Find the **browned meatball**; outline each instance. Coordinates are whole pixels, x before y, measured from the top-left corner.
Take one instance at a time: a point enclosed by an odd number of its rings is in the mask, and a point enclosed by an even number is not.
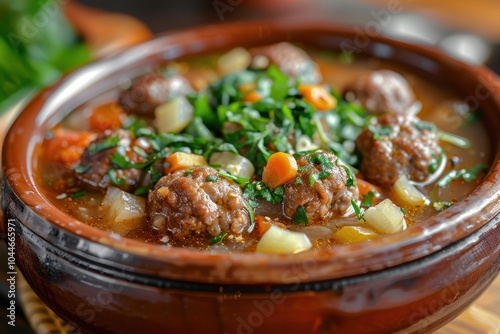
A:
[[[166,77],[156,73],[149,73],[133,81],[132,85],[129,89],[122,92],[119,98],[119,102],[126,112],[130,114],[153,117],[155,108],[175,97],[181,95],[185,95],[193,91],[188,81],[184,77],[175,75],[171,77]]]
[[[287,183],[284,186],[284,212],[287,216],[292,218],[296,213],[298,208],[302,207],[310,220],[340,217],[351,207],[351,199],[358,199],[358,190],[356,186],[347,186],[349,177],[344,166],[335,155],[320,151],[314,153],[300,157],[297,161],[299,169],[297,179]]]
[[[145,173],[143,170],[135,168],[116,169],[112,164],[110,157],[118,151],[126,156],[128,160],[134,163],[144,162],[143,158],[133,151],[131,147],[134,140],[134,136],[130,131],[119,129],[109,135],[101,136],[92,142],[84,151],[80,160],[80,166],[84,167],[84,171],[76,174],[79,180],[93,187],[105,189],[111,185],[126,191],[130,191],[138,186]],[[110,172],[115,173],[116,183],[112,183],[110,176]]]
[[[253,58],[251,67],[259,69],[265,69],[271,64],[275,65],[285,74],[291,77],[297,78],[304,82],[313,83],[319,83],[322,78],[317,66],[307,54],[305,51],[287,42],[283,42],[262,47],[251,50]]]
[[[391,115],[378,116],[377,122],[364,130],[358,137],[356,141],[356,147],[362,156],[361,173],[370,181],[381,186],[392,186],[400,176],[405,175],[412,181],[422,182],[430,176],[429,166],[433,160],[438,158],[441,153],[436,133],[430,130],[417,128],[419,119],[415,117],[407,117]]]
[[[249,225],[250,221],[243,197],[242,191],[238,185],[228,179],[219,176],[216,169],[208,167],[198,167],[188,170],[180,170],[169,174],[161,178],[149,194],[148,201],[148,211],[151,224],[156,228],[165,231],[173,242],[194,233],[210,236],[216,236],[223,232],[238,234],[242,233]]]
[[[416,100],[414,93],[412,89],[404,77],[394,71],[388,70],[378,70],[362,75],[345,87],[343,94],[348,101],[360,103],[367,111],[373,114],[378,114],[387,113],[403,115],[414,114],[419,111],[419,104]]]

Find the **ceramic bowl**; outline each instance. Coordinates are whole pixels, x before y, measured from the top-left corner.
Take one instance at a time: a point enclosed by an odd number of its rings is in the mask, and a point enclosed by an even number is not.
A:
[[[432,331],[454,318],[476,299],[497,275],[500,267],[500,159],[500,80],[485,68],[467,65],[436,51],[375,36],[360,36],[353,29],[326,25],[266,22],[212,26],[171,33],[75,71],[35,98],[18,118],[8,133],[3,148],[4,180],[2,200],[4,219],[16,228],[16,262],[31,286],[44,302],[66,321],[85,333],[289,333],[420,333]],[[48,201],[41,191],[33,156],[46,131],[76,107],[165,61],[196,54],[224,51],[236,46],[252,47],[280,41],[291,41],[321,49],[346,51],[388,60],[404,66],[421,75],[451,87],[466,101],[476,103],[481,109],[492,147],[491,166],[483,183],[468,196],[452,207],[402,232],[369,242],[310,251],[295,255],[243,254],[210,253],[178,248],[167,248],[116,237],[75,220]]]

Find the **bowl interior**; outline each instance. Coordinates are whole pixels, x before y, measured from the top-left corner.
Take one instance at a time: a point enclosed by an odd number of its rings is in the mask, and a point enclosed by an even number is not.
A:
[[[314,266],[315,270],[309,270],[302,280],[307,282],[349,276],[382,269],[420,258],[461,239],[483,226],[500,211],[500,205],[496,199],[500,198],[499,132],[495,130],[500,128],[500,83],[497,77],[486,69],[465,64],[428,48],[398,42],[377,36],[360,36],[352,28],[306,24],[268,23],[243,23],[207,27],[171,33],[109,58],[98,61],[69,74],[55,85],[41,93],[25,110],[16,121],[7,135],[3,151],[4,170],[7,183],[13,191],[9,196],[14,196],[23,208],[24,219],[20,218],[27,227],[64,251],[91,258],[96,262],[150,275],[190,281],[213,281],[229,283],[283,283],[286,271],[304,270],[305,265]],[[484,182],[471,194],[449,209],[437,214],[431,218],[402,232],[366,243],[338,246],[293,255],[233,254],[202,252],[186,249],[157,246],[115,236],[77,221],[57,208],[45,198],[39,189],[39,182],[35,176],[38,167],[32,161],[38,144],[43,140],[44,132],[77,107],[106,91],[116,88],[124,81],[141,74],[168,60],[191,55],[223,51],[238,46],[249,47],[279,42],[289,41],[317,48],[367,55],[396,62],[431,80],[437,80],[452,87],[466,102],[481,109],[483,121],[487,127],[492,147],[492,164]],[[26,212],[31,216],[38,219],[27,219]]]

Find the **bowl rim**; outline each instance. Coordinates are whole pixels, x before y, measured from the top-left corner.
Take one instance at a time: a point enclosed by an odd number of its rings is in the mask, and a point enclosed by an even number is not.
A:
[[[42,128],[48,128],[50,110],[67,103],[68,88],[74,89],[78,82],[86,78],[87,87],[106,74],[117,74],[127,66],[133,66],[141,63],[156,64],[181,55],[234,47],[236,42],[243,46],[282,40],[303,41],[310,37],[313,43],[331,44],[343,40],[355,40],[356,34],[352,27],[321,23],[273,22],[239,22],[228,24],[206,26],[171,32],[114,55],[89,64],[68,74],[51,87],[44,90],[29,104],[12,125],[3,143],[3,168],[6,181],[30,212],[42,218],[65,233],[91,244],[99,244],[115,251],[162,264],[166,269],[161,271],[156,270],[155,274],[168,278],[202,282],[208,279],[229,283],[253,282],[258,283],[283,283],[285,273],[298,270],[308,263],[314,263],[315,271],[309,270],[301,281],[315,281],[355,275],[387,268],[420,258],[435,252],[463,238],[486,224],[500,211],[500,179],[500,148],[492,142],[492,165],[483,182],[469,195],[450,208],[402,232],[366,243],[347,245],[336,245],[327,249],[318,249],[292,255],[275,255],[256,253],[233,253],[209,252],[180,248],[169,248],[124,238],[119,238],[107,232],[94,228],[67,215],[46,199],[33,172],[35,168],[31,160],[37,143],[43,139]],[[370,36],[370,41],[360,52],[402,61],[413,58],[415,70],[425,71],[434,66],[436,70],[458,71],[474,82],[482,84],[491,96],[481,104],[489,104],[488,121],[500,124],[500,116],[494,117],[492,109],[500,110],[500,82],[498,77],[484,67],[468,65],[429,47],[405,43],[380,36]],[[28,227],[37,233],[37,227],[27,221]],[[25,133],[36,134],[29,138]],[[104,260],[96,255],[96,261]],[[56,238],[50,242],[58,244]],[[147,272],[148,268],[138,268]]]

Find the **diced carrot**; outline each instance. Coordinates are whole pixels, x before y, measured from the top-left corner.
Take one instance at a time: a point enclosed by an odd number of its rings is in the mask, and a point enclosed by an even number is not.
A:
[[[171,155],[165,159],[166,166],[165,171],[166,174],[174,172],[178,170],[185,169],[198,166],[207,165],[207,163],[203,156],[200,155],[181,152],[176,152]]]
[[[381,194],[383,192],[382,191],[378,186],[374,185],[373,184],[358,177],[359,178],[356,178],[357,187],[358,185],[359,194],[361,197],[365,196],[371,191]]]
[[[375,194],[377,194],[376,195],[372,197],[370,203],[366,203],[373,206],[377,204],[381,201],[383,200],[383,196],[380,196],[384,193],[383,192],[380,187],[377,186],[358,177],[357,176],[356,181],[358,187],[360,198],[363,199],[371,192]]]
[[[252,103],[260,101],[262,98],[261,94],[260,94],[256,91],[252,91],[246,95],[243,99],[244,102],[248,102]]]
[[[262,180],[267,186],[271,188],[275,188],[280,186],[292,180],[297,176],[297,172],[298,168],[297,163],[295,159],[292,155],[282,152],[277,152],[271,155],[264,169],[262,176]]]
[[[121,127],[126,116],[124,110],[119,106],[117,102],[110,102],[98,106],[93,109],[89,119],[90,127],[93,129],[103,132],[107,130],[112,130],[117,129]]]
[[[266,231],[270,228],[271,224],[271,219],[268,217],[260,215],[256,215],[255,218],[255,225],[257,234],[259,239],[263,236]]]
[[[48,161],[60,163],[69,168],[79,160],[85,148],[96,138],[96,134],[88,132],[83,132],[59,129],[55,129],[53,137],[47,140],[44,146],[45,152],[45,157]]]
[[[323,86],[319,85],[305,84],[302,83],[298,85],[298,89],[302,96],[319,111],[331,110],[337,105],[337,101],[335,97],[330,94]]]

